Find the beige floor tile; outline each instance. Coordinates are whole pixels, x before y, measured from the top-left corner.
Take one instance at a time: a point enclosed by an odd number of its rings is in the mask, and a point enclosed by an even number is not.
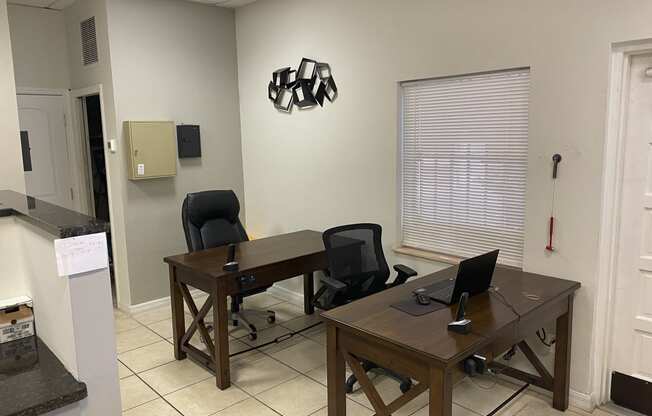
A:
[[[183,416],[179,413],[162,399],[157,399],[147,403],[129,410],[123,413],[123,416]]]
[[[119,309],[114,307],[113,311],[114,319],[121,318],[129,317],[129,314]]]
[[[173,392],[187,386],[212,377],[210,373],[198,366],[188,359],[172,362],[141,373],[140,376],[161,395],[165,395]]]
[[[509,386],[505,383],[497,383],[495,379],[489,376],[473,377],[473,380],[465,378],[455,386],[453,393],[453,401],[458,404],[477,413],[486,414],[494,409],[516,391],[516,387]]]
[[[162,321],[167,319],[171,319],[171,308],[169,305],[165,305],[153,309],[138,313],[133,314],[132,318],[144,325],[149,325],[153,323]]]
[[[304,376],[301,376],[279,385],[256,396],[256,398],[265,404],[284,416],[305,416],[310,415],[323,407],[327,405],[327,391],[324,386]]]
[[[160,336],[166,339],[173,337],[172,323],[172,319],[170,318],[165,320],[157,322],[147,325],[151,330],[155,332]],[[185,314],[186,330],[192,321],[191,317]]]
[[[309,339],[306,339],[294,345],[272,354],[272,357],[288,365],[298,371],[303,373],[322,366],[326,363],[326,351],[323,345]]]
[[[283,303],[275,304],[268,309],[275,311],[276,322],[280,323],[289,321],[297,318],[304,315],[303,308],[288,302],[281,302]]]
[[[347,398],[346,403],[346,408],[347,416],[369,416],[374,414],[375,412]],[[328,407],[324,407],[310,416],[328,416]]]
[[[281,323],[283,326],[294,331],[300,330],[312,325],[316,324],[318,322],[322,322],[318,312],[313,313],[315,314],[309,315],[302,315],[296,318],[286,322]],[[315,327],[316,328],[320,328],[325,324],[323,324]]]
[[[114,322],[114,329],[115,333],[117,333],[136,328],[141,326],[141,324],[135,320],[129,317],[125,316],[118,316],[120,317],[115,317]]]
[[[327,367],[328,366],[324,365],[309,371],[304,374],[327,387]],[[347,365],[346,372],[346,378],[348,378],[352,373]]]
[[[214,416],[278,416],[278,414],[254,398],[251,398],[238,403],[213,415]]]
[[[456,404],[453,404],[452,415],[455,416],[482,416],[470,410],[464,408]],[[430,407],[426,406],[411,415],[412,416],[429,416],[429,408]]]
[[[291,333],[290,329],[277,325],[270,328],[258,332],[258,338],[254,341],[249,340],[247,337],[239,338],[239,341],[243,342],[251,346],[258,346],[274,340],[279,337],[284,337]],[[296,344],[306,339],[300,335],[296,335],[291,338],[282,340],[283,341],[260,348],[260,351],[268,354],[272,354],[276,352]]]
[[[229,344],[229,354],[234,354],[252,347],[239,340],[234,339],[230,337]],[[231,362],[243,359],[256,360],[264,357],[265,356],[256,350],[253,350],[248,352],[235,356],[231,358]],[[202,341],[198,333],[196,333],[191,339],[190,344],[196,348],[206,353],[208,350],[206,346]]]
[[[245,298],[243,304],[245,308],[260,309],[274,309],[270,307],[284,301],[277,298],[267,293],[262,293],[251,296]]]
[[[211,378],[199,383],[191,385],[164,397],[185,416],[207,416],[224,409],[250,397],[237,387],[233,386],[225,390],[221,390],[216,387],[214,378]]]
[[[126,367],[125,365],[118,361],[118,366],[119,378],[122,379],[127,377],[133,375],[133,372]]]
[[[304,336],[324,346],[324,348],[327,344],[327,339],[325,327],[322,325],[310,330],[309,330],[301,334]]]
[[[124,353],[118,355],[119,360],[134,372],[139,373],[167,363],[175,360],[174,355],[173,346],[168,342],[162,339],[161,341]]]
[[[293,378],[299,376],[298,372],[271,358],[267,357],[255,361],[249,360],[240,360],[231,364],[231,379],[233,383],[245,391],[250,394],[255,395],[269,389]]]
[[[159,336],[147,328],[142,326],[133,329],[117,333],[116,336],[116,349],[118,354],[119,354],[145,346],[162,340]]]
[[[374,385],[384,402],[388,404],[403,394],[399,387],[399,382],[393,379],[383,375],[377,375],[371,371],[370,376]],[[427,405],[429,401],[428,392],[427,390],[392,415],[397,416],[407,416]],[[356,383],[356,390],[348,396],[353,400],[361,404],[370,409],[373,408],[366,396]]]
[[[120,387],[122,407],[123,411],[133,408],[157,398],[158,397],[155,392],[136,376],[131,376],[120,380]]]

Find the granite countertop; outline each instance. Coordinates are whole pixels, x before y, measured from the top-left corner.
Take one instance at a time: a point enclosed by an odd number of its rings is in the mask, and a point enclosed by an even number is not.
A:
[[[39,337],[30,337],[0,345],[0,402],[0,416],[34,416],[43,414],[79,401],[87,397],[87,389],[85,384],[77,381],[73,377]]]
[[[110,225],[105,221],[88,216],[69,209],[58,206],[20,193],[8,190],[0,190],[0,216],[5,216],[16,215],[38,227],[60,238],[65,238],[95,233],[110,231]]]

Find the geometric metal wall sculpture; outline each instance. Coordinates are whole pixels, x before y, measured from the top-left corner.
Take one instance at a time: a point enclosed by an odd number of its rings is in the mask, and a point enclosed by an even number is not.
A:
[[[294,105],[302,109],[318,105],[323,107],[325,98],[331,103],[337,98],[337,87],[333,78],[329,64],[318,62],[304,57],[296,70],[289,67],[280,68],[272,73],[272,79],[268,86],[268,97],[277,109],[284,112],[291,112]]]

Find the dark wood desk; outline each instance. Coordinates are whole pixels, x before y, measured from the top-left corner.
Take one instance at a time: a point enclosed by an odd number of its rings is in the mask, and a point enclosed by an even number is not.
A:
[[[378,415],[389,415],[430,388],[430,416],[451,416],[454,378],[463,360],[476,352],[486,356],[490,361],[516,344],[540,374],[536,376],[493,362],[502,373],[552,391],[554,409],[565,410],[568,406],[571,335],[574,292],[580,287],[580,283],[499,267],[495,270],[493,284],[502,295],[486,293],[471,298],[467,308],[467,317],[472,320],[473,332],[465,336],[447,331],[447,324],[453,320],[456,307],[451,307],[417,317],[401,312],[390,305],[409,298],[413,290],[456,275],[457,267],[452,267],[321,314],[327,325],[328,402],[328,416],[345,416],[345,360],[349,364]],[[360,366],[358,358],[363,358],[417,380],[418,384],[405,394],[389,404],[385,404]],[[556,320],[556,351],[553,378],[527,344],[524,339],[552,320]]]
[[[226,272],[222,269],[227,257],[227,247],[220,247],[187,254],[166,257],[164,261],[169,264],[173,328],[173,341],[176,360],[182,360],[188,355],[197,363],[216,375],[216,384],[221,390],[230,387],[227,296],[234,295],[245,289],[254,289],[300,275],[304,275],[304,310],[306,314],[314,313],[313,301],[314,291],[313,271],[326,269],[327,261],[321,233],[314,231],[300,231],[291,233],[239,243],[236,250],[236,258],[239,263],[239,270],[235,272]],[[189,286],[198,289],[209,295],[203,306],[198,309],[189,291]],[[213,305],[214,337],[216,343],[212,342],[203,320]],[[197,330],[208,347],[208,354],[192,346],[189,341]],[[184,316],[184,300],[193,316],[193,320],[186,331]]]

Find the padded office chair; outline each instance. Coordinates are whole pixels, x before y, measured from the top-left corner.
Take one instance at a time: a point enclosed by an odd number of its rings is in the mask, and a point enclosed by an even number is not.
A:
[[[238,217],[240,208],[238,198],[232,190],[214,190],[187,194],[182,207],[182,221],[188,249],[192,252],[249,240],[247,234]],[[253,340],[257,339],[257,328],[246,315],[264,315],[268,323],[275,323],[275,312],[271,311],[243,310],[242,306],[244,298],[256,294],[266,291],[270,286],[244,291],[237,295],[231,297],[231,316],[233,326],[238,326],[240,321],[244,322],[249,328],[249,338]]]
[[[392,283],[387,282],[390,276],[389,268],[383,252],[381,241],[382,227],[377,224],[362,223],[340,226],[327,230],[322,234],[328,260],[329,268],[321,278],[322,285],[315,295],[315,306],[324,309],[329,309],[339,306],[404,283],[411,277],[417,275],[416,271],[404,265],[396,265],[392,268],[398,273],[396,278]],[[410,378],[399,375],[388,369],[382,369],[386,374],[399,381],[401,391],[405,393],[411,388],[412,383]],[[346,381],[346,393],[351,393],[358,379],[352,374]],[[379,367],[375,364],[366,360],[361,360],[362,366],[366,372]]]

